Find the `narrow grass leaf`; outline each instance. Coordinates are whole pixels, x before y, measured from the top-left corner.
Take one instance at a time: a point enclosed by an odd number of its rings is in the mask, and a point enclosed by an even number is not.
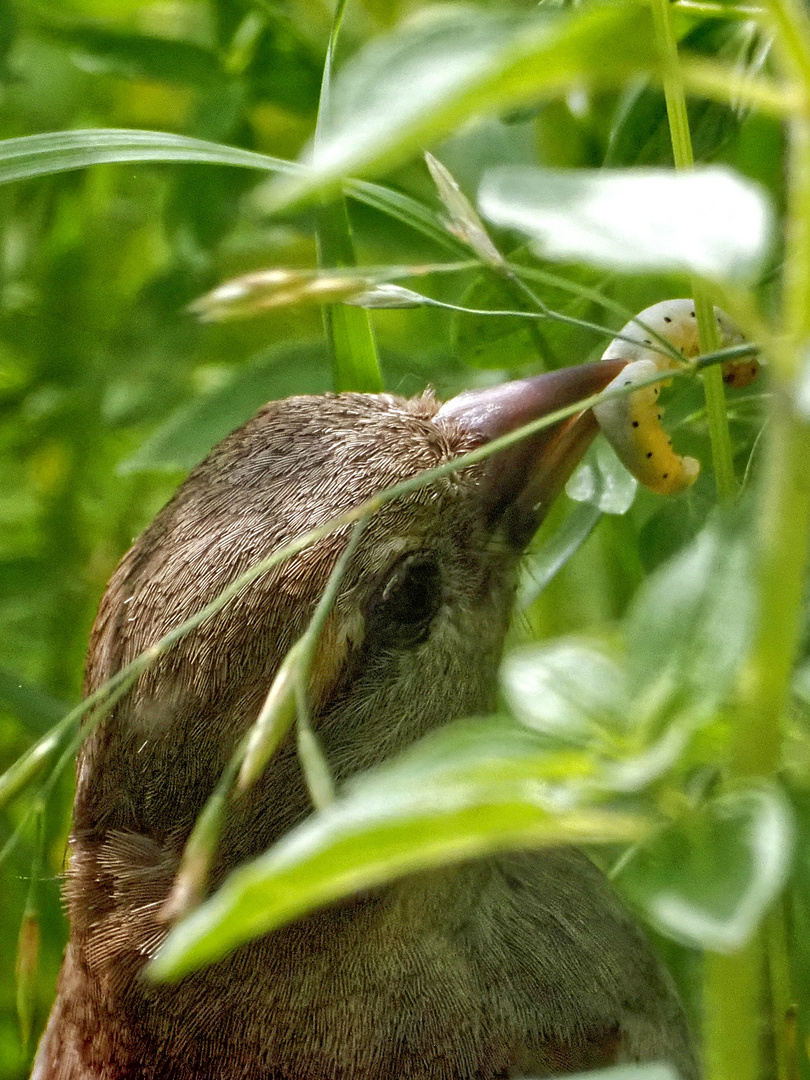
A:
[[[186,162],[235,166],[267,172],[297,172],[301,167],[286,160],[192,137],[166,132],[109,128],[56,132],[10,139],[0,141],[0,183],[82,168],[95,164],[131,162]]]
[[[431,154],[426,151],[425,160],[442,202],[449,214],[448,229],[485,262],[494,267],[502,267],[505,260],[490,238],[478,214],[446,166]]]
[[[378,392],[382,390],[382,381],[372,327],[368,314],[360,308],[347,308],[327,302],[323,308],[324,324],[333,355],[334,384],[336,391]],[[343,191],[336,191],[319,209],[316,228],[319,266],[324,267],[354,267],[356,260],[350,222]],[[316,127],[315,142],[319,144],[332,111],[332,77],[335,52],[347,0],[337,0],[323,73]]]

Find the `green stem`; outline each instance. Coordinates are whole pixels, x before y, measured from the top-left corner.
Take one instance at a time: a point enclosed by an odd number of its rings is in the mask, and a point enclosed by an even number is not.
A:
[[[783,718],[801,630],[802,600],[806,581],[810,522],[810,428],[795,403],[795,385],[804,365],[810,334],[810,122],[803,116],[792,121],[790,132],[789,183],[783,299],[783,336],[769,352],[774,393],[771,418],[766,433],[768,451],[759,485],[758,616],[750,657],[741,683],[739,706],[732,736],[731,770],[738,776],[774,775],[781,755]],[[769,0],[773,16],[781,35],[780,45],[787,68],[799,77],[805,100],[810,96],[810,38],[806,14],[789,0]],[[745,1036],[747,1021],[733,1033],[735,1040]],[[777,1030],[776,1038],[785,1041],[788,1032]],[[783,1045],[776,1056],[784,1060]],[[739,994],[739,984],[734,980],[734,993]]]
[[[705,1072],[709,1080],[759,1080],[760,1037],[759,1027],[760,1005],[760,950],[757,938],[742,950],[729,955],[707,952],[704,962],[704,1000]]]
[[[369,315],[364,309],[338,304],[330,304],[323,307],[324,328],[332,351],[335,390],[379,393],[383,388],[377,353]],[[349,217],[344,195],[340,194],[330,203],[319,208],[316,229],[319,267],[354,267],[356,261]],[[315,148],[330,108],[331,78],[336,45],[347,0],[337,0],[323,73],[315,136]]]
[[[678,54],[678,47],[672,24],[670,0],[652,0],[652,10],[657,46],[663,69],[663,81],[673,154],[676,169],[689,169],[695,166],[688,119],[684,80]],[[721,503],[730,502],[736,497],[737,489],[727,417],[722,374],[718,369],[711,369],[703,377],[707,416],[718,499]],[[701,279],[692,279],[692,288],[698,325],[701,353],[717,351],[719,341],[711,296]]]
[[[760,1052],[758,1032],[761,989],[757,939],[732,956],[707,953],[704,960],[704,1028],[707,1075],[711,1080],[758,1080]],[[694,164],[684,85],[672,23],[669,0],[651,0],[657,44],[662,63],[664,88],[676,169],[691,169]],[[733,501],[737,490],[725,405],[721,370],[714,368],[704,373],[704,389],[718,499],[721,503]],[[702,353],[715,351],[719,344],[712,300],[703,283],[693,278],[692,287]]]
[[[776,1080],[796,1080],[798,1073],[794,1027],[793,998],[790,967],[789,944],[784,901],[769,914],[766,925],[767,956],[771,1006]]]
[[[779,49],[786,66],[790,68],[803,89],[805,100],[810,92],[810,19],[806,5],[800,0],[768,0],[766,5],[777,33],[777,41]]]

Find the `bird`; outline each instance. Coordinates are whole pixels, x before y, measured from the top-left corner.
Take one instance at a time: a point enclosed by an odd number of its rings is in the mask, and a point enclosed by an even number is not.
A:
[[[35,1061],[32,1080],[503,1080],[583,1071],[623,1062],[665,1060],[686,1080],[697,1080],[700,1067],[681,1001],[635,918],[624,908],[599,868],[574,848],[506,852],[416,873],[331,905],[246,943],[226,957],[169,985],[143,977],[168,930],[163,914],[191,829],[239,743],[254,722],[283,657],[304,631],[351,531],[341,527],[258,578],[147,668],[102,724],[89,734],[80,752],[65,893],[71,928],[55,1000]],[[523,550],[598,429],[592,412],[585,410],[382,506],[369,520],[349,562],[313,661],[307,691],[312,723],[338,785],[394,756],[453,718],[485,715],[497,702],[497,675]],[[603,389],[621,370],[622,360],[579,365],[460,394],[443,403],[429,390],[413,398],[349,392],[273,400],[212,450],[123,557],[101,601],[89,642],[84,690],[88,695],[272,551],[379,492]],[[255,785],[232,799],[212,868],[209,887],[216,888],[233,868],[262,852],[313,812],[292,737],[286,738]]]

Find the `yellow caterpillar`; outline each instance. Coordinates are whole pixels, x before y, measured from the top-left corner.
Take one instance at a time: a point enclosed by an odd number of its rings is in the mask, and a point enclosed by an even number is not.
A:
[[[605,402],[593,410],[601,429],[625,466],[641,483],[659,494],[675,494],[692,485],[700,472],[700,463],[694,458],[677,454],[661,424],[661,413],[658,401],[661,384],[641,388],[626,396]],[[659,372],[676,369],[680,362],[665,351],[659,339],[664,338],[687,361],[699,355],[699,340],[693,300],[676,299],[661,302],[646,309],[622,329],[620,338],[613,339],[601,359],[628,359],[628,364],[610,385],[609,389],[640,382]],[[746,386],[756,375],[760,367],[756,360],[747,359],[723,364],[723,380],[733,387]],[[744,337],[725,313],[715,307],[715,318],[722,348],[741,343]]]

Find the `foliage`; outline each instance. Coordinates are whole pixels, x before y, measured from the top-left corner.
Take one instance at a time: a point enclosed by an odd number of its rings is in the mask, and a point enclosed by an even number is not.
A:
[[[177,924],[153,973],[170,977],[326,900],[409,870],[508,846],[589,842],[628,900],[656,931],[704,1037],[711,1078],[810,1077],[808,685],[803,599],[810,506],[806,359],[810,325],[810,27],[803,7],[772,0],[761,10],[724,0],[593,3],[346,3],[248,0],[0,0],[0,407],[3,411],[0,504],[0,764],[0,886],[6,930],[0,943],[0,1077],[22,1077],[49,1007],[66,931],[59,901],[79,712],[82,655],[96,603],[117,560],[185,473],[219,438],[269,398],[348,387],[414,393],[430,382],[440,394],[597,357],[628,316],[665,297],[694,295],[704,313],[719,301],[761,347],[770,367],[761,382],[724,396],[720,376],[676,379],[668,395],[668,427],[704,467],[696,486],[669,500],[638,489],[604,445],[595,446],[529,551],[502,677],[502,715],[460,720],[333,796],[315,740],[300,739],[318,812]],[[178,911],[198,900],[229,788],[267,759],[282,725],[291,723],[312,637],[292,651],[245,760],[234,763],[190,843]]]

